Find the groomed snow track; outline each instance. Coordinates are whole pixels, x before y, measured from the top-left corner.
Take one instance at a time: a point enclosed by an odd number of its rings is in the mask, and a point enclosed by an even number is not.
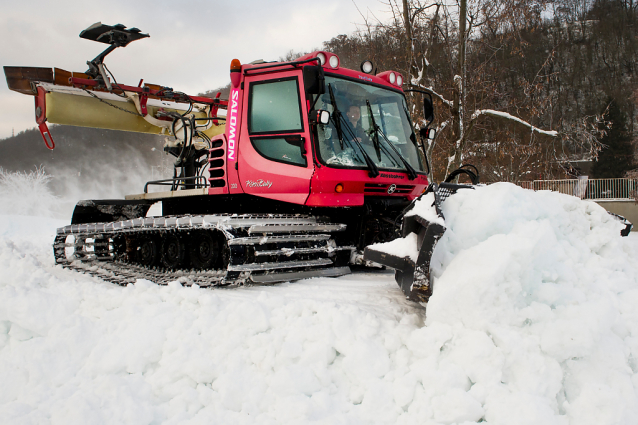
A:
[[[177,216],[151,217],[105,223],[77,224],[59,228],[53,246],[56,263],[70,269],[89,274],[119,285],[134,283],[138,279],[147,279],[162,285],[177,280],[185,285],[214,286],[250,283],[271,283],[312,277],[339,276],[350,272],[348,264],[354,246],[336,246],[332,233],[345,230],[347,225],[325,222],[313,216],[293,215],[189,215]]]

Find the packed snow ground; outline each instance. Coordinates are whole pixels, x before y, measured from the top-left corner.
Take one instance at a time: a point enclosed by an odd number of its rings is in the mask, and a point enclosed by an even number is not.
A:
[[[595,204],[555,193],[526,191],[510,184],[500,184],[460,192],[446,201],[443,209],[448,229],[437,247],[434,258],[435,290],[427,308],[405,301],[390,272],[360,273],[334,279],[313,279],[277,285],[219,289],[185,288],[177,284],[161,287],[144,280],[123,288],[53,266],[51,243],[55,228],[67,222],[36,217],[0,215],[0,423],[23,424],[160,424],[213,424],[292,423],[341,424],[380,423],[415,424],[638,424],[638,237],[620,238],[620,225]]]

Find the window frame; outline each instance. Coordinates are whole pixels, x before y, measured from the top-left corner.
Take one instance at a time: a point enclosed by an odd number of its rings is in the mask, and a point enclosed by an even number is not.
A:
[[[248,135],[264,135],[283,134],[304,133],[305,131],[304,120],[300,87],[298,76],[291,76],[293,77],[288,77],[252,82],[249,83],[250,85],[248,97],[247,119],[248,129]],[[299,116],[301,125],[301,129],[285,130],[273,130],[257,132],[252,131],[252,110],[253,94],[254,92],[253,87],[259,85],[286,81],[290,81],[294,80],[296,84],[298,98]]]
[[[307,153],[304,146],[306,140],[304,136],[300,134],[300,145],[298,146],[286,140],[286,135],[282,133],[281,135],[274,135],[269,133],[268,135],[264,136],[264,135],[256,137],[248,137],[254,150],[262,157],[269,161],[276,162],[299,167],[306,168],[308,167],[308,162]],[[263,140],[266,139],[284,139],[284,142],[296,147],[299,149],[304,162],[303,164],[285,160],[272,158],[267,156],[263,153],[260,150],[255,144],[254,140]],[[290,137],[289,133],[287,137]]]
[[[347,170],[357,170],[370,171],[366,165],[356,166],[347,166],[327,163],[326,158],[322,157],[318,133],[318,126],[315,126],[314,131],[311,132],[313,153],[319,164],[329,168]],[[325,75],[344,80],[349,80],[356,83],[369,85],[399,93],[407,105],[407,100],[404,92],[399,89],[386,86],[381,84],[373,83],[342,75],[326,72]],[[429,169],[429,163],[426,154],[422,150],[417,140],[415,147],[417,151],[418,161],[423,169],[419,170],[415,168],[417,175],[426,176],[430,173],[425,168]],[[386,168],[378,166],[379,171],[394,173],[408,173],[404,168]],[[423,152],[424,161],[423,162],[418,152]],[[311,102],[316,101],[312,97]],[[412,119],[409,115],[406,119]]]

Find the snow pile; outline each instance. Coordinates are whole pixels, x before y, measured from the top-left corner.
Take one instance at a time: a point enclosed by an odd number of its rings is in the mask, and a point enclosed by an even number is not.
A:
[[[638,290],[637,239],[618,237],[620,227],[598,206],[563,195],[526,191],[504,183],[473,190],[461,191],[443,204],[447,229],[435,252],[435,288],[425,316],[422,307],[404,300],[390,273],[368,273],[332,279],[314,279],[281,285],[227,289],[184,288],[175,283],[163,288],[145,281],[123,288],[53,266],[50,246],[56,221],[41,222],[42,229],[23,237],[28,221],[6,216],[0,222],[0,418],[0,423],[125,423],[136,424],[281,423],[496,424],[632,424],[637,416],[638,352]]]
[[[448,228],[435,255],[440,264],[434,271],[438,276],[428,308],[426,327],[421,329],[423,345],[434,340],[442,350],[431,358],[440,368],[455,370],[463,384],[455,387],[464,408],[471,412],[477,401],[484,410],[484,418],[488,423],[563,424],[634,424],[638,415],[638,362],[638,265],[636,244],[618,236],[622,226],[595,203],[551,192],[530,192],[508,184],[496,184],[473,191],[460,191],[442,205]],[[463,390],[463,403],[458,389]]]

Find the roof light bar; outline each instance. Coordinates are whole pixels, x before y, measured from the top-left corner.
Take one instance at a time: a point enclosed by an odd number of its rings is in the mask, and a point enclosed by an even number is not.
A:
[[[404,79],[402,75],[394,71],[386,71],[377,75],[377,77],[381,78],[389,83],[394,86],[402,87],[403,83],[404,83]]]

